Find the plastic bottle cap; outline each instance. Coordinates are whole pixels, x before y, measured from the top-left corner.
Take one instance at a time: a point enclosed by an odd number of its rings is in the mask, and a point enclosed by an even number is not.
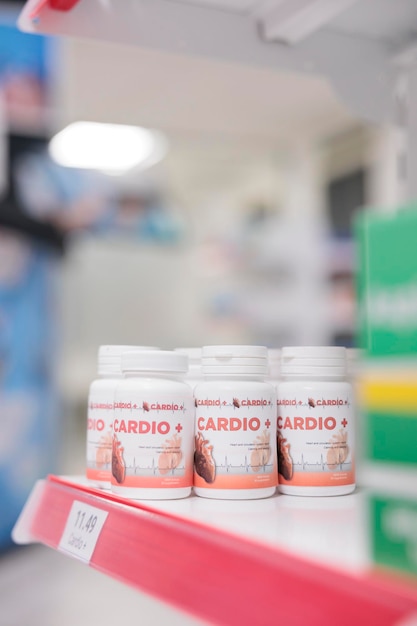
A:
[[[247,357],[249,358],[241,357],[231,357],[226,359],[211,357],[205,357],[203,360],[203,366],[213,366],[234,367],[235,365],[250,366],[263,366],[268,362],[264,359],[255,358]]]
[[[281,357],[281,349],[275,348],[269,348],[268,351],[268,359],[271,361],[275,361],[280,359]]]
[[[223,346],[205,346],[202,350],[202,368],[204,374],[227,374],[231,375],[240,374],[248,375],[252,374],[257,375],[266,375],[268,371],[267,348],[262,346],[228,345]]]
[[[98,374],[100,375],[111,374],[120,375],[122,371],[121,368],[121,359],[124,352],[135,350],[157,350],[159,349],[148,346],[122,345],[103,345],[99,347],[98,354]]]
[[[189,363],[190,367],[193,364],[201,364],[202,352],[202,348],[198,347],[189,348],[185,348],[181,347],[182,348],[176,348],[174,352],[188,356]]]
[[[213,365],[203,365],[203,374],[211,375],[213,374],[236,375],[247,375],[266,376],[268,373],[268,368],[266,362],[265,365],[258,365],[256,366],[252,365],[248,366],[242,365],[225,366]]]
[[[214,345],[212,346],[204,346],[202,349],[202,358],[209,357],[225,360],[235,357],[257,358],[266,359],[268,355],[267,348],[263,346],[241,345]]]
[[[281,350],[276,348],[268,348],[268,356],[269,378],[276,380],[280,377],[281,371],[281,366],[280,368],[281,360]]]
[[[187,372],[188,366],[188,356],[173,351],[151,350],[126,351],[122,356],[122,372],[164,372],[183,373]]]
[[[283,376],[289,376],[310,375],[328,377],[342,377],[346,376],[347,370],[346,349],[343,347],[331,347],[286,347],[282,348],[281,359],[281,372]]]
[[[346,356],[346,348],[338,346],[308,346],[306,347],[298,346],[296,347],[282,347],[281,354],[282,358],[309,358],[333,359],[337,358],[345,360]]]

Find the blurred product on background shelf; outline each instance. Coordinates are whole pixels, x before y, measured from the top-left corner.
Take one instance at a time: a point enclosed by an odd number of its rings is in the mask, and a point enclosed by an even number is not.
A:
[[[363,354],[358,373],[358,390],[363,458],[360,470],[361,483],[369,488],[369,532],[373,557],[378,566],[391,567],[417,575],[417,444],[417,248],[416,244],[417,222],[417,206],[400,207],[395,213],[381,214],[368,210],[357,220],[356,229],[359,263],[358,288],[358,333]]]
[[[183,233],[183,225],[168,205],[163,191],[155,184],[148,184],[145,176],[133,173],[133,181],[85,170],[60,166],[48,155],[48,139],[56,119],[52,114],[53,94],[58,78],[57,69],[62,61],[55,41],[39,36],[35,37],[18,31],[15,25],[17,14],[1,9],[0,14],[0,399],[3,433],[0,448],[0,493],[5,513],[0,518],[0,550],[11,545],[11,529],[34,481],[61,468],[65,446],[63,442],[64,410],[58,373],[61,359],[62,329],[59,324],[62,289],[62,260],[76,237],[88,233],[101,238],[115,235],[126,240],[167,245],[177,244]]]
[[[395,213],[384,214],[369,210],[358,218],[356,228],[359,262],[358,288],[359,322],[359,338],[366,359],[377,359],[390,365],[393,358],[400,359],[404,365],[408,360],[412,366],[417,360],[417,248],[416,243],[417,221],[417,205],[399,207]]]
[[[16,28],[17,11],[6,5],[0,7],[0,90],[4,103],[5,115],[8,127],[18,132],[38,132],[46,129],[53,96],[53,82],[55,78],[54,73],[56,69],[55,63],[59,57],[59,45],[56,39],[44,36],[32,37]]]
[[[57,417],[60,411],[56,380],[57,356],[57,338],[55,322],[56,302],[55,298],[56,274],[54,264],[63,245],[63,234],[51,223],[37,219],[24,212],[17,201],[14,160],[23,143],[19,134],[31,133],[32,145],[39,145],[50,95],[51,69],[48,63],[52,42],[44,37],[32,37],[16,30],[13,11],[0,10],[0,135],[0,404],[2,434],[0,440],[0,498],[2,502],[0,520],[0,551],[12,545],[11,530],[35,480],[58,469],[60,421]]]

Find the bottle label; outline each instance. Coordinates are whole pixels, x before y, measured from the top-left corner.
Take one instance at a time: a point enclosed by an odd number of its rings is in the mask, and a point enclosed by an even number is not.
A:
[[[315,386],[314,391],[297,390],[295,395],[282,393],[279,386],[278,397],[277,439],[279,483],[290,486],[300,486],[329,487],[350,485],[355,482],[353,445],[354,447],[354,410],[352,393],[348,390],[339,396],[329,396],[328,389],[322,393]]]
[[[218,397],[206,397],[201,395],[196,397],[196,417],[194,471],[194,486],[211,489],[258,489],[277,486],[278,482],[277,475],[276,438],[276,399],[272,388],[270,394],[254,394],[249,397],[238,397],[224,394]]]
[[[111,472],[112,437],[113,415],[114,408],[113,401],[113,389],[106,390],[102,389],[99,393],[90,392],[88,402],[87,427],[87,462],[86,475],[88,479],[96,481],[110,483]]]
[[[193,445],[194,402],[191,390],[188,394],[178,395],[174,394],[156,397],[139,391],[128,396],[123,393],[123,401],[120,394],[116,397],[114,413],[112,448],[112,472],[111,481],[113,485],[132,488],[180,488],[192,486]]]

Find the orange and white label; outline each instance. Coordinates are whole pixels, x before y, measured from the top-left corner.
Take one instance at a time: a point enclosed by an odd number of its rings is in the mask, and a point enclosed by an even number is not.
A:
[[[341,395],[329,395],[329,388],[316,386],[308,392],[304,389],[293,387],[294,393],[289,385],[279,385],[278,399],[277,438],[279,483],[287,486],[320,487],[330,487],[348,485],[355,483],[354,458],[353,450],[354,442],[354,410],[352,393],[349,385],[343,385]]]
[[[201,488],[216,489],[259,489],[269,487],[274,487],[278,484],[277,473],[276,440],[276,400],[272,391],[264,396],[257,394],[250,398],[228,396],[212,398],[196,397],[196,417],[194,471],[194,485]],[[199,389],[205,390],[202,384]]]
[[[94,386],[91,387],[88,402],[87,429],[87,460],[86,475],[88,479],[99,482],[110,483],[111,471],[112,436],[113,416],[114,407],[113,404],[114,388],[112,387],[107,390],[101,388],[99,392],[94,391]]]
[[[180,488],[192,486],[194,406],[191,389],[188,394],[152,397],[138,390],[137,394],[131,391],[129,397],[116,396],[113,425],[111,483],[119,487],[140,488]]]

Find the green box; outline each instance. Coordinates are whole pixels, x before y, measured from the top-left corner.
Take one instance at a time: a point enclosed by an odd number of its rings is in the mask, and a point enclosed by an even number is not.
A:
[[[403,497],[393,497],[389,495],[370,494],[368,502],[370,541],[371,553],[373,562],[378,565],[415,575],[417,575],[417,501]]]
[[[383,214],[370,210],[366,210],[358,216],[355,225],[358,264],[357,281],[358,311],[358,334],[359,344],[364,350],[364,357],[383,359],[395,357],[417,359],[417,206],[410,206],[399,209],[393,214]]]
[[[366,460],[377,463],[387,463],[401,466],[405,469],[412,469],[417,468],[417,413],[408,415],[392,412],[381,412],[366,408],[362,412],[363,453]]]

